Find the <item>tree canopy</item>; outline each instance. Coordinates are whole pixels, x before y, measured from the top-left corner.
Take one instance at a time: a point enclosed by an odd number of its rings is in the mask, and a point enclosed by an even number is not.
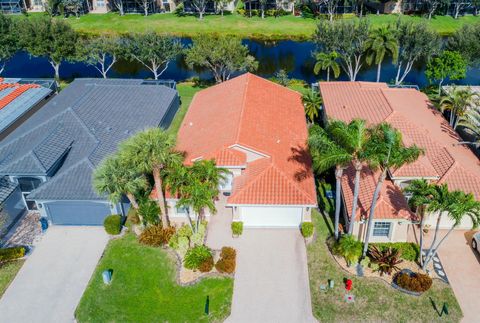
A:
[[[102,35],[98,37],[84,39],[80,41],[77,53],[79,60],[83,61],[87,64],[95,67],[101,74],[103,78],[106,78],[109,71],[123,53],[122,49],[124,48],[119,38],[111,36]]]
[[[33,56],[43,56],[47,57],[55,72],[55,79],[60,79],[59,70],[62,61],[73,61],[76,57],[77,42],[78,36],[68,23],[62,20],[54,19],[45,16],[41,16],[30,19],[23,19],[21,22],[22,32],[18,34],[21,45]]]
[[[463,25],[461,29],[457,30],[448,40],[447,45],[447,49],[454,51],[458,51],[470,65],[474,66],[478,66],[480,63],[480,23],[475,24],[467,24]]]
[[[6,62],[19,50],[20,46],[18,39],[19,36],[15,27],[15,25],[11,18],[5,15],[0,14],[0,74],[2,73],[5,67]]]
[[[258,63],[253,56],[249,54],[248,46],[242,44],[240,40],[232,37],[222,36],[215,36],[203,35],[193,39],[193,43],[186,53],[186,62],[190,68],[197,67],[210,69],[217,83],[225,81],[229,79],[232,73],[236,72],[253,71],[257,69]]]
[[[168,67],[170,61],[174,59],[183,52],[183,46],[178,38],[164,34],[165,35],[158,34],[154,32],[146,32],[148,33],[130,35],[124,39],[124,44],[127,58],[138,61],[153,73],[155,80],[159,78]]]
[[[430,60],[427,64],[427,67],[425,73],[427,77],[430,82],[438,81],[439,88],[438,93],[440,94],[442,85],[445,79],[448,78],[451,80],[456,80],[464,78],[466,76],[467,66],[466,61],[459,52],[446,50],[439,55]]]

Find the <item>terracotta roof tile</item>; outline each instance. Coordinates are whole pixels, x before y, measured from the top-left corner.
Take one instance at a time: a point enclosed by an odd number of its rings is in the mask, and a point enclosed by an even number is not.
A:
[[[188,163],[197,159],[214,158],[219,166],[236,166],[247,160],[246,171],[240,176],[235,178],[233,191],[230,200],[236,204],[316,204],[316,195],[310,158],[306,150],[307,129],[301,97],[299,93],[249,73],[247,73],[231,80],[201,91],[196,94],[179,131],[177,148],[186,153]],[[245,147],[264,155],[261,162],[240,155],[233,145]]]
[[[394,185],[391,181],[387,180],[384,183],[377,202],[375,213],[375,218],[384,219],[404,219],[411,220],[415,219],[415,214],[410,211],[407,202],[399,188]],[[379,172],[374,172],[366,166],[362,170],[362,175],[360,185],[360,191],[356,219],[357,221],[363,218],[367,218],[370,208],[374,192],[379,176]],[[350,166],[344,171],[344,175],[342,179],[342,190],[346,208],[347,214],[351,214],[353,203],[353,198],[355,171],[354,167]]]

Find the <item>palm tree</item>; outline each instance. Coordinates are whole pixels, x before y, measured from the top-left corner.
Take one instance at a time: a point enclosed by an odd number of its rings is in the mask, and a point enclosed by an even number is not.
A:
[[[425,218],[425,213],[429,205],[432,201],[435,195],[435,185],[430,184],[426,180],[422,179],[412,181],[409,186],[405,188],[405,192],[411,195],[409,200],[409,204],[415,208],[417,217],[421,218],[420,219],[419,239],[420,249],[420,260],[419,258],[420,265],[423,265],[423,258],[422,254],[423,250],[423,234]]]
[[[414,162],[424,151],[414,145],[409,147],[403,145],[401,133],[386,123],[381,123],[371,130],[370,139],[366,148],[366,158],[372,170],[380,169],[381,170],[373,196],[369,212],[368,224],[363,251],[363,257],[365,257],[368,250],[368,246],[371,233],[376,205],[377,201],[389,168],[398,168],[405,164]]]
[[[355,220],[360,189],[360,177],[364,162],[366,161],[365,148],[369,139],[367,128],[365,120],[358,119],[354,119],[347,125],[346,123],[339,121],[333,121],[329,123],[327,132],[328,131],[335,142],[346,149],[351,154],[353,163],[355,170],[355,179],[353,203],[349,223],[348,232],[351,236],[353,232],[353,224]]]
[[[366,43],[366,47],[367,53],[366,57],[366,61],[370,66],[374,61],[377,66],[377,75],[376,82],[380,82],[381,66],[383,61],[387,53],[391,55],[393,63],[396,64],[398,58],[399,50],[399,46],[395,30],[394,28],[387,26],[383,26],[379,28],[372,31]]]
[[[478,103],[478,96],[468,88],[459,88],[454,86],[448,90],[446,95],[441,98],[439,103],[439,107],[442,112],[449,111],[450,113],[449,123],[452,128],[456,130],[459,121],[471,107],[475,106],[476,103]]]
[[[219,185],[227,179],[226,174],[229,172],[223,168],[218,168],[213,160],[196,161],[191,167],[179,167],[166,179],[165,184],[169,189],[172,194],[178,195],[179,199],[177,203],[177,207],[186,207],[188,219],[192,229],[195,233],[197,231],[199,222],[203,216],[205,208],[208,208],[212,213],[216,212],[214,200],[219,195]],[[196,226],[193,225],[190,214],[190,207],[197,216]]]
[[[128,198],[132,206],[136,209],[139,207],[135,195],[139,192],[146,189],[148,185],[147,181],[144,175],[136,171],[129,162],[129,160],[122,159],[119,155],[114,155],[106,158],[95,170],[93,176],[93,185],[96,191],[101,195],[108,194],[109,200],[113,203],[118,203],[124,195]]]
[[[458,118],[457,127],[459,126],[463,127],[466,131],[474,136],[474,141],[461,141],[460,144],[474,145],[478,148],[480,145],[480,106],[474,106],[466,111],[466,113]]]
[[[326,130],[317,125],[313,125],[309,130],[308,146],[313,160],[313,167],[316,172],[322,173],[334,167],[335,167],[336,186],[336,203],[335,212],[334,229],[335,239],[338,239],[339,234],[338,230],[339,224],[341,201],[341,183],[344,169],[352,162],[352,155],[343,147],[334,142],[329,135]]]
[[[175,169],[181,166],[183,161],[183,156],[174,150],[175,144],[175,138],[160,128],[150,128],[134,135],[121,144],[120,150],[122,155],[134,165],[141,172],[145,174],[152,174],[154,180],[157,199],[161,212],[162,226],[168,226],[168,218],[166,212],[165,198],[163,180]]]
[[[319,115],[319,111],[321,106],[323,102],[322,99],[318,93],[311,91],[308,92],[302,96],[302,102],[304,106],[306,116],[311,121],[309,122],[314,123],[314,121]]]
[[[480,204],[471,193],[468,194],[461,191],[455,191],[447,193],[449,196],[447,200],[449,204],[445,208],[445,210],[451,220],[453,220],[453,225],[437,245],[432,244],[422,268],[425,270],[431,260],[433,259],[442,243],[447,239],[450,234],[461,222],[464,217],[467,216],[471,218],[473,224],[473,228],[477,228],[480,223]],[[438,219],[437,224],[437,229],[440,222]],[[442,213],[442,211],[439,215],[439,219]]]
[[[327,70],[327,83],[330,78],[330,70],[332,70],[334,74],[334,78],[338,78],[341,70],[337,60],[341,57],[337,52],[334,51],[329,53],[320,52],[316,54],[316,62],[314,68],[314,73],[318,75],[321,70]]]

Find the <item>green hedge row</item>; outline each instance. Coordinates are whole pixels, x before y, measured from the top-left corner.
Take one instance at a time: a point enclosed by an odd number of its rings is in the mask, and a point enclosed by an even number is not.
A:
[[[26,248],[22,246],[18,247],[16,247],[6,248],[0,249],[0,263],[6,261],[8,261],[18,259],[24,257],[26,252]]]

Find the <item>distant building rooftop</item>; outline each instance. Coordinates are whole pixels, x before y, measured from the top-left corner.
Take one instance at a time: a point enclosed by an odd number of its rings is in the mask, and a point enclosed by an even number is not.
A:
[[[54,81],[49,81],[45,80],[41,82],[32,80],[24,80],[16,78],[0,78],[0,133],[2,133],[19,119],[52,93],[51,84]]]

